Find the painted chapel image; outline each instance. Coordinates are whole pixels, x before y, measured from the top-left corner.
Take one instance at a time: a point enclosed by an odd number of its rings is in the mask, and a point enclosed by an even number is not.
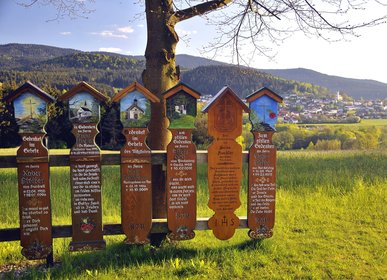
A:
[[[150,104],[146,97],[139,91],[136,90],[131,92],[125,96],[120,100],[120,118],[122,123],[124,127],[146,127],[146,126],[150,119]]]
[[[77,112],[77,116],[80,121],[83,118],[87,118],[92,116],[92,111],[88,108],[87,103],[86,99],[84,105],[79,108]]]
[[[125,113],[125,119],[128,120],[136,120],[141,119],[145,112],[138,104],[138,100],[136,99],[134,99],[132,105],[129,107],[128,108]]]

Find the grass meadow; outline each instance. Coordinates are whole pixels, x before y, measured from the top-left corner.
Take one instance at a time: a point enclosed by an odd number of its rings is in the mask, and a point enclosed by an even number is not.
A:
[[[73,253],[68,252],[69,238],[54,239],[54,255],[56,264],[53,268],[45,269],[42,261],[27,261],[21,256],[19,242],[0,242],[0,271],[9,270],[0,275],[6,279],[18,276],[30,279],[237,279],[385,279],[387,272],[387,220],[387,151],[336,151],[332,152],[298,151],[294,152],[278,152],[277,179],[276,224],[273,237],[262,241],[253,241],[248,238],[246,229],[238,229],[233,238],[227,241],[216,240],[211,231],[197,231],[194,240],[175,243],[166,242],[159,248],[155,250],[149,246],[130,246],[123,244],[124,235],[105,237],[108,246],[105,251]],[[51,183],[53,218],[53,225],[71,224],[69,167],[51,167]],[[0,169],[0,211],[1,215],[0,228],[19,227],[16,169]],[[103,223],[120,223],[120,183],[118,166],[103,166]],[[198,217],[209,217],[213,213],[207,206],[208,195],[205,163],[198,166]],[[239,216],[246,216],[246,195],[247,171],[245,166],[241,195],[242,207],[236,211]],[[16,274],[11,268],[24,268],[22,274]]]

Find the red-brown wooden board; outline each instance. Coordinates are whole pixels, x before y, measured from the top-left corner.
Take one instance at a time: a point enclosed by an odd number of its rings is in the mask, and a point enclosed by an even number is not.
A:
[[[152,225],[152,175],[151,152],[146,143],[146,138],[148,134],[147,126],[151,116],[151,102],[159,102],[159,98],[154,95],[141,84],[134,82],[122,90],[113,97],[113,102],[120,102],[120,119],[124,127],[123,130],[126,140],[121,152],[121,220],[123,231],[126,236],[125,243],[130,244],[144,244],[149,243],[149,236]]]
[[[76,141],[70,152],[71,195],[72,211],[72,240],[69,246],[69,251],[79,251],[105,249],[106,244],[103,238],[102,209],[101,164],[100,151],[95,142],[95,138],[98,133],[97,126],[100,119],[100,102],[106,102],[108,98],[91,86],[85,82],[81,82],[70,90],[58,98],[64,101],[68,101],[69,109],[69,116],[70,120],[73,124],[73,128],[72,132],[75,137]]]
[[[242,173],[242,147],[234,140],[242,133],[242,113],[249,110],[246,106],[230,88],[226,87],[221,90],[203,110],[203,112],[208,112],[208,133],[214,137],[214,141],[208,150],[208,184],[210,197],[208,205],[215,213],[208,222],[209,228],[213,230],[214,235],[219,239],[226,240],[230,238],[234,235],[235,229],[239,227],[239,219],[234,212],[240,205],[240,189]]]
[[[151,169],[151,152],[145,142],[148,132],[148,128],[124,128],[123,132],[126,138],[126,142],[124,146],[121,150],[121,204],[121,221],[123,230],[126,236],[125,243],[130,244],[144,244],[149,243],[148,236],[150,232],[152,224],[152,186],[151,182],[152,178]]]
[[[23,142],[17,152],[18,172],[19,205],[20,225],[20,237],[22,249],[22,254],[29,259],[39,259],[46,258],[52,251],[52,228],[51,215],[50,192],[49,177],[48,152],[42,143],[44,133],[37,134],[26,133],[21,135]]]
[[[197,113],[197,99],[201,96],[198,92],[183,83],[180,83],[163,94],[166,101],[166,109],[168,118],[170,122],[169,127],[172,134],[172,139],[167,148],[167,213],[168,227],[170,231],[168,237],[173,240],[186,240],[194,238],[195,234],[194,231],[196,224],[196,148],[192,141],[192,132],[195,126],[195,120]]]
[[[52,228],[49,175],[48,152],[46,148],[43,144],[43,140],[45,135],[44,127],[47,121],[47,103],[55,99],[31,82],[27,82],[6,97],[6,101],[13,102],[15,116],[19,129],[19,133],[22,139],[22,143],[17,152],[18,185],[19,201],[20,235],[22,250],[22,254],[29,259],[39,259],[48,258],[52,251]]]
[[[171,232],[167,235],[173,240],[186,240],[194,238],[195,234],[194,231],[196,224],[196,146],[191,142],[192,129],[171,129],[172,135],[172,140],[167,149],[167,186],[168,223],[168,227]]]
[[[246,98],[250,108],[250,120],[252,124],[252,132],[254,136],[254,141],[250,148],[249,155],[249,178],[248,201],[248,218],[249,236],[254,239],[260,239],[272,237],[275,218],[275,203],[276,181],[276,149],[272,142],[272,138],[275,131],[274,127],[278,118],[278,111],[279,105],[282,101],[282,97],[267,88],[262,88]]]
[[[70,251],[91,250],[101,249],[105,248],[105,241],[103,240],[102,223],[101,174],[100,152],[98,147],[94,144],[94,138],[98,132],[97,128],[97,124],[81,124],[75,123],[73,129],[73,133],[77,141],[70,151],[71,195],[72,207],[72,240],[69,247]]]
[[[249,236],[254,239],[259,239],[272,237],[275,218],[275,204],[276,182],[276,151],[275,147],[272,143],[272,137],[274,132],[253,132],[254,136],[254,142],[250,149],[249,166],[249,185],[248,208],[248,225],[250,229]]]

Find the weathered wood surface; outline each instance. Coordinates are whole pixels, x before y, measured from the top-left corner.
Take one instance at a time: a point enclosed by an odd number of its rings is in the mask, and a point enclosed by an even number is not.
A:
[[[5,229],[0,229],[0,242],[16,241],[20,239],[20,228],[9,228]],[[71,225],[62,225],[58,226],[52,226],[52,238],[60,238],[71,237]],[[112,235],[119,235],[124,234],[121,224],[103,224],[103,236]],[[153,219],[151,233],[164,233],[168,232],[168,225],[166,219]],[[208,230],[208,218],[198,218],[196,222],[195,230]],[[247,228],[247,217],[239,217],[240,222],[239,224],[239,228]]]

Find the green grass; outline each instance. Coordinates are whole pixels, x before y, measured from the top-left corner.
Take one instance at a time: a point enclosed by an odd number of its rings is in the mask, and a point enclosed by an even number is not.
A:
[[[197,231],[194,240],[176,243],[166,243],[154,252],[150,246],[127,246],[122,243],[123,235],[107,237],[107,250],[98,252],[69,253],[67,250],[69,239],[54,239],[54,259],[61,264],[45,271],[36,265],[44,262],[28,262],[21,256],[19,242],[0,242],[0,268],[6,264],[29,265],[29,269],[22,275],[26,278],[39,279],[91,279],[244,279],[384,279],[387,274],[386,240],[387,236],[386,220],[387,184],[387,151],[315,152],[278,152],[277,179],[276,224],[272,238],[258,242],[250,241],[245,229],[237,230],[233,238],[227,241],[216,240],[211,231]],[[70,202],[69,167],[51,167],[51,186],[54,224],[70,224]],[[0,174],[0,195],[1,227],[18,227],[16,169],[1,169]],[[120,222],[119,166],[103,166],[103,218],[105,223]],[[212,212],[207,206],[206,164],[198,165],[198,217],[210,216]],[[237,210],[238,215],[246,215],[246,179],[241,192],[242,208]],[[13,274],[9,273],[3,276],[11,278]]]

